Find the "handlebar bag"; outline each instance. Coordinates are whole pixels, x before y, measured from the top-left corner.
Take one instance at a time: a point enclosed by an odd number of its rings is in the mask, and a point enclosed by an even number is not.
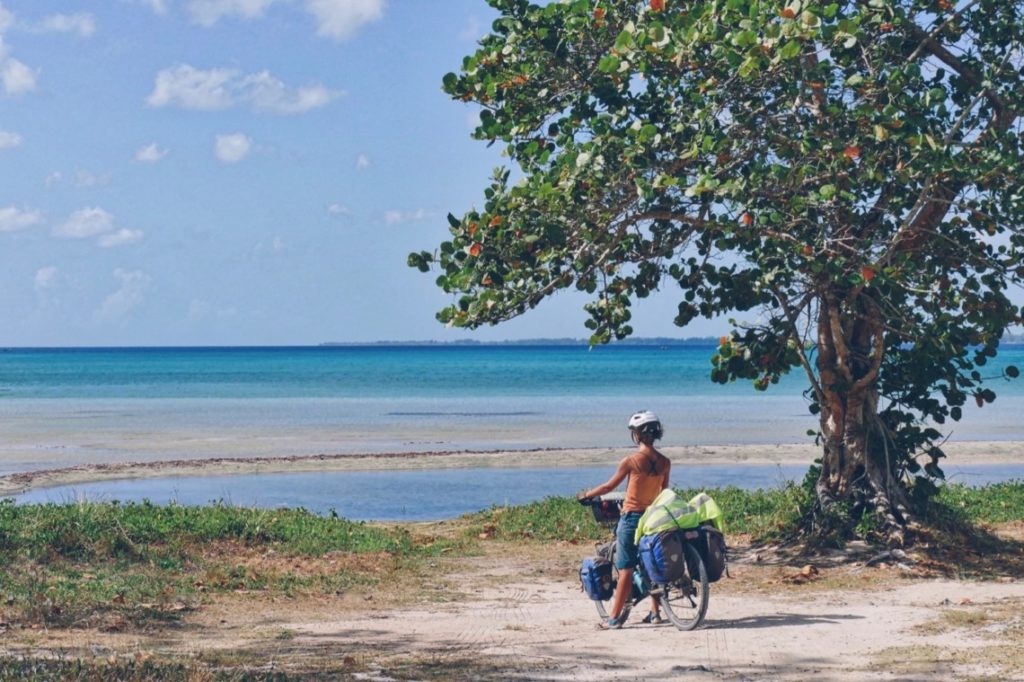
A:
[[[579,572],[582,588],[589,598],[595,601],[605,601],[611,598],[614,592],[615,582],[612,576],[612,565],[610,561],[600,557],[591,557],[584,560]]]
[[[682,540],[679,532],[673,530],[650,535],[646,535],[641,538],[639,545],[640,556],[647,574],[652,582],[658,584],[667,584],[682,578],[686,568]]]

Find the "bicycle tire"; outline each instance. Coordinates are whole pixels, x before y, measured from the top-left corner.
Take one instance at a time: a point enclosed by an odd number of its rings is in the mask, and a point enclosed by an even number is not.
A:
[[[662,591],[658,596],[658,600],[670,622],[679,630],[688,631],[696,629],[702,622],[706,614],[709,600],[709,583],[705,566],[696,548],[692,544],[686,543],[684,548],[687,570],[683,578],[668,585],[661,586]],[[696,567],[697,576],[690,575],[692,567]]]

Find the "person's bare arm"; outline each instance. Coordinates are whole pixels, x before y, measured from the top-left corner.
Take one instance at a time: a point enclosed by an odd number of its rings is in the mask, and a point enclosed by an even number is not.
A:
[[[624,458],[620,463],[618,468],[613,476],[605,483],[592,489],[585,491],[578,496],[584,498],[594,497],[605,494],[612,491],[625,479],[629,472],[628,463],[628,458]]]
[[[663,479],[662,490],[669,488],[670,483],[671,461],[669,460],[667,464]]]

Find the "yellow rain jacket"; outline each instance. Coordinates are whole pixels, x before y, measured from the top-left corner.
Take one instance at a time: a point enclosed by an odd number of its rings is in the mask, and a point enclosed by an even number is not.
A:
[[[695,528],[705,522],[711,522],[718,531],[724,533],[724,525],[722,512],[715,501],[705,493],[700,493],[687,502],[678,497],[674,490],[667,488],[660,493],[640,518],[634,541],[638,543],[641,537],[669,530]]]

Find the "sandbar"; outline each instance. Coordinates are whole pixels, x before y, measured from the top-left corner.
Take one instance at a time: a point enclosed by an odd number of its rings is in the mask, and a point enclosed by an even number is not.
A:
[[[613,466],[629,452],[629,448],[575,448],[569,449],[540,448],[536,449],[481,451],[438,451],[353,454],[330,454],[248,457],[244,456],[93,463],[85,463],[72,466],[15,473],[0,477],[0,496],[11,496],[35,489],[102,481],[168,477],[344,471],[402,470],[453,468],[531,468],[552,467],[563,468]],[[811,464],[820,454],[820,449],[812,444],[753,445],[749,444],[677,446],[661,448],[677,469],[682,466],[727,465]],[[948,461],[959,465],[1024,463],[1024,441],[978,441],[945,444]]]

